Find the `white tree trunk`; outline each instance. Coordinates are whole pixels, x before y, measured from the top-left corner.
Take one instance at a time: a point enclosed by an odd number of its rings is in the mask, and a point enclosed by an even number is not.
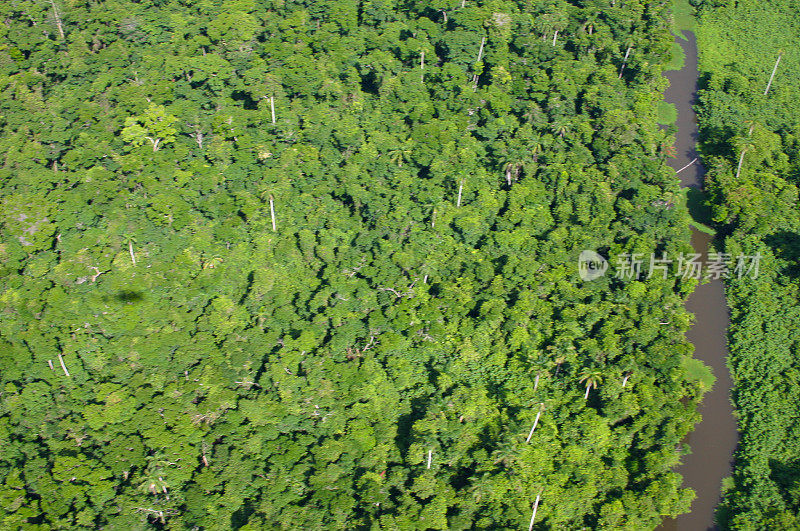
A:
[[[558,34],[558,30],[555,30],[552,43],[552,46],[555,46],[557,41]]]
[[[428,451],[427,462],[427,469],[429,469],[431,468],[432,458],[432,450],[430,450]]]
[[[457,201],[457,207],[460,207],[461,203],[463,187],[463,180],[462,180],[459,186],[458,196]]]
[[[71,376],[65,365],[62,355],[59,352],[58,355],[59,361],[64,372],[67,377]]]
[[[627,382],[630,376],[631,375],[626,375],[623,380],[622,385],[623,388],[626,387]]]
[[[270,208],[271,216],[272,228],[273,232],[276,232],[276,221],[273,196],[271,195],[269,196]]]
[[[777,60],[772,71],[769,81],[765,90],[764,93],[765,97],[767,95],[772,83],[782,56],[782,52],[780,52]],[[62,37],[63,39],[63,34]]]
[[[586,387],[586,389],[584,397],[585,400],[588,399],[588,395],[590,390],[591,384],[588,384]]]
[[[537,495],[534,505],[531,520],[529,526],[529,531],[532,531],[535,519],[536,514],[540,500],[541,492]]]
[[[736,179],[738,182],[738,180],[743,162],[744,157],[747,150],[743,149],[739,160],[736,175]]]
[[[696,156],[693,160],[680,169],[676,171],[676,174],[680,173],[680,172],[689,167],[697,161],[697,160]]]
[[[135,256],[134,254],[133,247],[133,242],[131,241],[129,241],[129,251],[132,262],[135,267],[136,263]]]
[[[539,413],[538,411],[533,425],[526,440],[526,445],[530,440],[538,424],[539,419],[542,412],[542,410],[540,407]]]
[[[270,96],[271,116],[272,120],[272,124],[276,123],[275,109],[274,100],[274,96]]]
[[[420,64],[421,72],[420,76],[421,82],[425,83],[424,82],[424,64],[425,54],[424,50],[422,51],[421,52],[421,57]]]
[[[485,43],[485,35],[482,39],[477,60],[477,62],[480,62],[482,57],[483,52]]]
[[[535,378],[534,391],[536,391],[538,387],[540,375],[539,376],[538,372]]]
[[[621,66],[618,78],[621,78],[622,75],[626,66],[627,61],[632,47],[628,47],[626,51],[626,53],[624,57],[622,66]]]

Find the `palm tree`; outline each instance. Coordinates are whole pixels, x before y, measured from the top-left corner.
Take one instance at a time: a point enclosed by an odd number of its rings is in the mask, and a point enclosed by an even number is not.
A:
[[[574,345],[570,345],[565,347],[557,347],[552,345],[547,347],[547,350],[553,351],[554,350],[558,350],[552,363],[556,366],[556,370],[554,374],[554,378],[557,377],[560,371],[561,365],[567,361],[574,360],[575,356],[575,349]]]
[[[403,163],[408,161],[412,153],[411,147],[412,143],[409,138],[401,141],[400,144],[389,151],[390,161],[398,165],[398,167],[402,167]]]
[[[203,264],[202,269],[213,269],[220,265],[224,260],[218,255],[213,255],[208,257]]]
[[[496,487],[491,478],[491,473],[485,472],[481,478],[474,482],[472,487],[469,488],[469,491],[478,503],[485,499],[491,499],[492,495],[496,491]]]
[[[632,371],[627,371],[629,372],[626,372],[622,381],[622,387],[625,388],[629,379],[632,374]]]
[[[140,485],[140,491],[157,495],[160,493],[164,493],[167,499],[169,499],[167,488],[168,487],[162,476],[155,473],[151,474],[149,468],[147,470],[145,480]]]
[[[556,368],[556,370],[553,377],[557,377],[559,372],[562,365],[566,360],[566,356],[562,353],[560,353],[555,357],[554,361]]]
[[[507,183],[509,188],[511,187],[512,179],[512,175],[515,182],[517,180],[523,166],[521,162],[515,161],[517,162],[507,162],[504,166],[504,171]]]
[[[588,13],[584,22],[582,29],[591,36],[594,31],[594,27],[597,22],[600,13],[592,11],[592,12]]]
[[[526,111],[522,116],[526,121],[528,123],[535,122],[539,122],[544,118],[544,114],[539,105],[535,103],[531,103]]]
[[[516,455],[517,451],[514,444],[509,441],[503,441],[498,444],[497,448],[491,453],[491,456],[494,464],[501,464],[509,469],[516,459]]]
[[[528,145],[530,155],[533,163],[537,163],[543,148],[543,144],[541,136],[537,134],[530,138]]]
[[[580,374],[580,382],[586,382],[586,389],[584,397],[585,400],[588,399],[588,395],[591,388],[597,388],[600,383],[602,383],[602,375],[601,371],[597,368],[584,368]]]
[[[571,132],[572,127],[569,121],[563,118],[559,118],[550,126],[554,134],[556,134],[562,138]]]
[[[159,493],[163,493],[168,501],[169,499],[168,490],[168,486],[166,482],[163,478],[164,474],[164,467],[174,463],[169,462],[160,451],[155,454],[148,457],[148,463],[144,473],[145,478],[139,487],[142,492],[149,493],[157,496]]]

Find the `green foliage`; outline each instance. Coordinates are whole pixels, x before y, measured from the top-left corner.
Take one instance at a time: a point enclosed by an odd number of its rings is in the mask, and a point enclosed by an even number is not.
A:
[[[678,42],[673,42],[671,48],[670,59],[666,66],[666,70],[681,70],[685,63],[685,53],[682,46]]]
[[[648,529],[688,508],[691,495],[671,468],[680,460],[680,444],[697,420],[696,403],[703,390],[698,365],[686,363],[688,316],[681,304],[691,286],[675,278],[628,282],[610,277],[582,283],[575,264],[581,249],[651,253],[688,251],[688,215],[674,174],[660,149],[670,139],[655,123],[671,41],[666,6],[636,0],[601,9],[594,2],[411,2],[118,0],[113,2],[57,2],[58,21],[49,2],[1,4],[0,186],[0,495],[2,528],[517,529],[528,523],[534,494],[544,488],[537,528]],[[627,48],[635,49],[619,76]],[[539,412],[536,432],[525,442]]]
[[[663,101],[659,101],[657,107],[657,123],[664,125],[671,125],[675,123],[677,119],[677,111],[674,104]]]
[[[174,125],[178,118],[167,113],[163,105],[156,105],[151,104],[141,116],[125,118],[125,126],[120,133],[123,140],[130,143],[135,147],[142,145],[147,140],[152,144],[153,151],[157,151],[164,144],[175,142],[177,131]]]

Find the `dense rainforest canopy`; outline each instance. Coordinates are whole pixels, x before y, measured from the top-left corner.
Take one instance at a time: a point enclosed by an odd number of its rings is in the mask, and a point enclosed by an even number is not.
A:
[[[759,2],[754,0],[716,1],[700,2],[699,19],[700,68],[703,81],[699,96],[701,143],[708,169],[707,186],[714,219],[722,235],[725,252],[763,255],[757,281],[729,278],[727,292],[731,309],[730,364],[735,385],[733,401],[738,411],[741,435],[734,477],[730,483],[722,514],[726,527],[733,529],[800,529],[800,424],[797,413],[800,402],[800,316],[800,212],[797,204],[800,169],[800,12],[797,2],[786,0]]]
[[[667,2],[635,0],[430,0],[225,0],[16,0],[0,3],[0,186],[0,528],[219,529],[518,529],[528,524],[538,499],[534,529],[645,529],[688,509],[692,495],[674,471],[708,379],[684,335],[691,320],[682,303],[697,281],[673,276],[626,279],[610,274],[591,282],[580,281],[575,261],[583,248],[609,255],[689,252],[688,215],[675,173],[665,164],[673,138],[655,123],[672,42]]]

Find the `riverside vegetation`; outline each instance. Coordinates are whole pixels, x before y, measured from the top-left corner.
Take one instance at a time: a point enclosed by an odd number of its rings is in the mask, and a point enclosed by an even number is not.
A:
[[[687,510],[692,496],[672,470],[685,450],[681,442],[699,419],[695,409],[710,379],[684,337],[691,320],[682,303],[697,281],[668,275],[626,281],[612,274],[585,284],[577,276],[576,258],[583,248],[605,254],[690,252],[688,214],[675,172],[666,165],[673,138],[656,124],[672,44],[668,3],[637,1],[316,0],[312,1],[56,0],[1,3],[0,48],[0,232],[0,528],[378,529],[561,528],[645,529]],[[758,162],[755,148],[743,175],[748,178]],[[726,215],[749,219],[746,205]],[[753,138],[775,138],[757,126]]]
[[[800,223],[797,186],[800,181],[800,91],[796,82],[800,77],[800,13],[796,2],[785,0],[766,2],[747,0],[732,1],[699,1],[698,39],[700,51],[701,90],[698,97],[701,146],[706,164],[709,201],[726,253],[762,254],[761,267],[757,280],[729,278],[727,282],[727,296],[731,310],[730,365],[734,383],[733,402],[738,413],[741,436],[733,479],[729,480],[720,516],[722,524],[729,529],[800,529],[800,426],[797,420],[797,406],[800,401],[800,367],[798,351],[800,344],[800,286],[798,264],[800,257]]]

